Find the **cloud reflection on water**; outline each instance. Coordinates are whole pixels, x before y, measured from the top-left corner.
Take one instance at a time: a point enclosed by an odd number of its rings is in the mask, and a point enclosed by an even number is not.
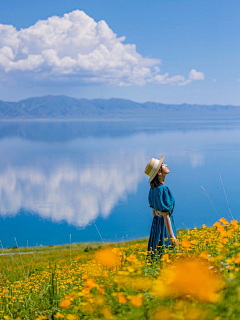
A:
[[[101,215],[106,218],[119,200],[126,198],[127,194],[137,191],[137,187],[140,181],[143,177],[142,171],[146,164],[146,159],[145,155],[141,150],[133,153],[119,151],[118,153],[106,154],[106,164],[101,158],[102,164],[98,163],[96,160],[91,163],[75,163],[59,164],[50,171],[50,173],[43,168],[31,167],[20,167],[8,166],[8,168],[0,173],[0,215],[5,216],[10,215],[14,216],[22,209],[39,214],[43,218],[50,219],[55,222],[65,221],[69,224],[79,227],[84,227]]]

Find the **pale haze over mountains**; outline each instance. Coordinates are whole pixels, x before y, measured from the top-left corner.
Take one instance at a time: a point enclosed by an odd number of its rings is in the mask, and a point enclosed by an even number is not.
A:
[[[183,104],[179,105],[173,104],[166,104],[151,102],[140,103],[129,100],[113,98],[111,99],[77,99],[61,95],[57,96],[49,96],[29,98],[18,102],[8,102],[0,101],[0,119],[13,119],[17,120],[26,119],[78,119],[101,118],[163,118],[167,119],[208,118],[240,118],[240,107],[228,105],[224,106],[220,105],[197,105]]]

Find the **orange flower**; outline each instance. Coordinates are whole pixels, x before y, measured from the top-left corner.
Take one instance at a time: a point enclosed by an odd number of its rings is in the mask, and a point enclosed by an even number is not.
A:
[[[225,245],[226,244],[230,241],[229,240],[228,238],[223,238],[220,242]]]
[[[104,294],[105,294],[105,289],[104,288],[100,288],[98,289],[99,293]]]
[[[237,220],[233,220],[232,219],[231,224],[235,226],[238,225],[238,221]]]
[[[114,293],[111,295],[116,296],[117,300],[118,298],[119,303],[124,304],[128,301],[126,300],[125,296],[125,292],[121,292],[117,293]]]
[[[229,223],[225,218],[222,218],[218,220],[225,225],[228,225]]]
[[[94,279],[89,279],[85,281],[84,286],[85,288],[89,288],[89,290],[90,290],[98,285],[96,284]]]
[[[132,296],[132,299],[131,297],[130,302],[133,306],[140,307],[143,305],[143,300],[141,295],[139,296]]]
[[[191,246],[191,242],[186,239],[185,238],[182,242],[182,247],[186,248],[190,248]]]
[[[217,230],[223,237],[228,235],[227,234],[227,233],[223,227],[219,228],[217,228]]]
[[[240,253],[238,253],[237,257],[233,257],[233,261],[238,264],[240,264]]]
[[[97,262],[101,264],[103,266],[109,268],[113,268],[120,264],[120,260],[119,257],[116,252],[115,252],[110,248],[103,248],[105,249],[100,249],[96,254],[96,258]]]
[[[162,271],[161,275],[155,281],[153,285],[151,295],[161,298],[178,297],[183,297],[185,296],[192,297],[201,301],[211,302],[215,302],[219,301],[221,297],[219,291],[223,288],[225,283],[222,277],[213,270],[213,266],[206,260],[194,259],[183,258],[176,261],[174,265],[171,266],[167,265]]]
[[[66,309],[67,308],[71,305],[71,301],[68,299],[63,299],[60,303],[60,305],[59,305],[62,309]]]
[[[82,274],[82,280],[84,280],[88,279],[88,275],[84,274],[83,276]]]
[[[219,222],[215,222],[214,226],[218,228],[222,227],[222,224]]]

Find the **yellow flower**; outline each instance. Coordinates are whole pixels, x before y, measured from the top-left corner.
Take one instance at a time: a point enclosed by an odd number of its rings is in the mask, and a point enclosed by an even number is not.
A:
[[[94,309],[92,305],[88,303],[87,302],[84,306],[83,304],[83,312],[87,314],[92,314],[94,311]]]
[[[56,318],[64,318],[64,315],[61,313],[57,312],[54,316]]]
[[[191,241],[191,244],[196,245],[198,243],[195,239]]]
[[[169,254],[167,254],[169,253],[165,254],[162,256],[162,260],[167,260],[165,261],[169,260]]]
[[[235,269],[235,266],[230,266],[229,265],[228,270],[230,270],[230,271]]]
[[[212,317],[209,311],[207,310],[203,310],[195,307],[189,306],[189,309],[188,307],[185,313],[184,311],[184,320],[198,320],[203,319],[207,320],[208,319],[212,319]]]
[[[60,305],[59,305],[62,309],[66,309],[67,308],[71,305],[71,301],[68,299],[63,299],[60,303]]]
[[[114,277],[114,280],[119,286],[132,288],[133,289],[137,291],[147,291],[151,286],[152,282],[152,278],[147,276],[118,276],[118,275]]]
[[[240,245],[240,243],[239,242],[235,242],[234,245],[234,246],[239,247]]]
[[[158,319],[167,320],[173,320],[175,319],[174,314],[172,311],[167,308],[162,307],[158,308],[158,309],[154,311],[153,315],[151,317],[152,320],[160,320]]]
[[[79,316],[75,314],[69,314],[66,316],[67,320],[78,320],[79,318]]]
[[[216,273],[212,270],[212,266],[209,262],[205,260],[183,258],[176,261],[174,265],[170,266],[166,266],[162,271],[161,275],[155,280],[153,285],[151,295],[161,298],[189,296],[201,301],[214,302],[219,301],[221,297],[219,291],[223,288],[225,283],[223,279],[220,275]]]
[[[104,296],[100,294],[96,294],[94,298],[94,303],[99,306],[103,305],[105,302],[105,297]]]
[[[110,307],[106,307],[102,309],[101,310],[102,315],[106,318],[104,319],[112,319],[113,317]]]
[[[132,267],[130,266],[129,265],[128,270],[131,274],[132,273],[136,270]]]

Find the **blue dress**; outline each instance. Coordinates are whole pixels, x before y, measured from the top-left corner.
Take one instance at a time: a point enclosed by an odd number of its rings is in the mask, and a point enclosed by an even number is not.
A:
[[[169,211],[169,214],[174,235],[176,236],[176,229],[173,217],[173,212],[175,204],[175,199],[172,194],[172,193],[168,187],[164,185],[161,185],[153,189],[150,189],[148,198],[150,207],[151,207],[158,211],[165,212]],[[170,239],[165,225],[163,216],[159,216],[155,215],[153,219],[150,234],[148,245],[148,251],[153,251],[152,257],[155,256],[156,250],[158,250],[161,257],[164,248],[170,245]],[[165,238],[168,238],[166,242]]]

